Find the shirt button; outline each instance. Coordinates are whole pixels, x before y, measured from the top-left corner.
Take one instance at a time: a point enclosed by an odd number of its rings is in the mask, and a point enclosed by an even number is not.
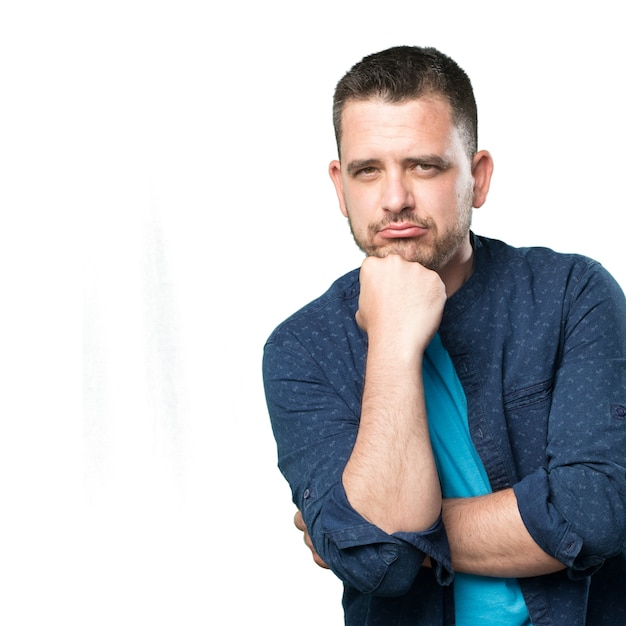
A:
[[[303,493],[303,497],[304,499],[308,499],[310,495],[310,491],[307,487]]]

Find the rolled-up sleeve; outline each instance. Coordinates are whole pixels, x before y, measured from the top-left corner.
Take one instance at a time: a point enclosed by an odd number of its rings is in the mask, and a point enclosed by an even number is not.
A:
[[[566,303],[567,313],[563,327],[563,349],[555,377],[549,418],[546,466],[527,476],[514,486],[522,519],[533,538],[547,552],[567,566],[571,577],[578,578],[594,573],[608,558],[623,550],[626,542],[626,308],[623,294],[613,279],[598,264],[590,264]]]
[[[320,514],[320,524],[315,526],[315,544],[323,546],[322,553],[332,565],[335,572],[342,580],[363,593],[369,593],[381,596],[400,596],[409,591],[426,555],[430,555],[436,578],[440,584],[448,584],[452,578],[448,544],[441,518],[427,531],[416,533],[399,532],[389,535],[360,516],[349,504],[340,483],[329,495]]]
[[[449,546],[441,519],[424,532],[388,534],[366,520],[349,505],[342,483],[342,474],[353,448],[358,428],[358,410],[361,388],[339,375],[329,377],[328,368],[322,367],[297,337],[283,329],[271,337],[264,348],[263,375],[267,403],[278,452],[278,465],[290,486],[294,503],[301,512],[317,552],[335,574],[345,583],[363,593],[384,596],[401,596],[410,589],[423,563],[425,556],[429,556],[437,581],[443,585],[450,584],[452,577]],[[345,364],[341,371],[354,371]]]

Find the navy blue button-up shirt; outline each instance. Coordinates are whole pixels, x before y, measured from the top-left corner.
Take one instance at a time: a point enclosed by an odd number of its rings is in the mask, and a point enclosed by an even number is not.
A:
[[[466,393],[470,433],[494,491],[513,486],[523,521],[539,547],[566,565],[566,571],[519,581],[534,626],[617,626],[626,624],[626,424],[626,300],[615,280],[596,262],[581,256],[559,254],[544,248],[515,249],[504,243],[472,235],[475,268],[469,280],[447,301],[439,332]],[[357,269],[336,281],[326,293],[283,322],[272,334],[265,347],[263,369],[268,407],[278,450],[279,468],[291,486],[294,503],[302,512],[317,551],[343,582],[346,625],[381,624],[444,626],[454,623],[450,553],[442,520],[427,532],[387,534],[361,517],[349,504],[340,480],[358,431],[367,339],[355,322],[359,290]],[[429,555],[433,568],[421,568],[424,556]]]

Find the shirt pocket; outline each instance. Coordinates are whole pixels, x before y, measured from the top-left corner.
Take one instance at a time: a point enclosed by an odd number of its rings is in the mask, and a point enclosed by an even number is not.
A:
[[[520,478],[539,468],[547,465],[546,451],[547,445],[549,419],[552,396],[552,380],[546,380],[516,389],[505,395],[504,400],[504,410],[506,425],[516,466]]]

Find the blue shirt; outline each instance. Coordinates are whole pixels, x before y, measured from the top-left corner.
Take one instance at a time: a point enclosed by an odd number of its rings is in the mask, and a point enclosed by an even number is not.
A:
[[[523,521],[534,540],[548,553],[568,566],[566,571],[518,580],[534,626],[618,626],[626,623],[626,558],[623,553],[626,535],[626,302],[619,286],[598,263],[577,255],[564,255],[542,248],[516,249],[497,241],[473,236],[474,270],[470,278],[446,303],[439,334],[465,391],[470,434],[493,491],[513,486]],[[441,520],[425,533],[387,533],[367,522],[349,505],[340,479],[358,430],[367,340],[355,321],[359,290],[357,269],[336,281],[327,292],[279,325],[265,345],[263,371],[268,407],[278,450],[279,467],[291,487],[294,503],[302,512],[318,553],[345,584],[343,602],[347,625],[445,626],[454,624],[453,577],[448,542]],[[429,556],[434,568],[421,568],[424,555]]]
[[[430,439],[444,498],[462,498],[489,494],[491,490],[488,478],[471,440],[467,418],[467,406],[464,392],[453,365],[438,335],[434,336],[425,353],[422,371]],[[529,615],[517,580],[459,573],[455,573],[454,586],[454,601],[456,626],[530,626]]]

